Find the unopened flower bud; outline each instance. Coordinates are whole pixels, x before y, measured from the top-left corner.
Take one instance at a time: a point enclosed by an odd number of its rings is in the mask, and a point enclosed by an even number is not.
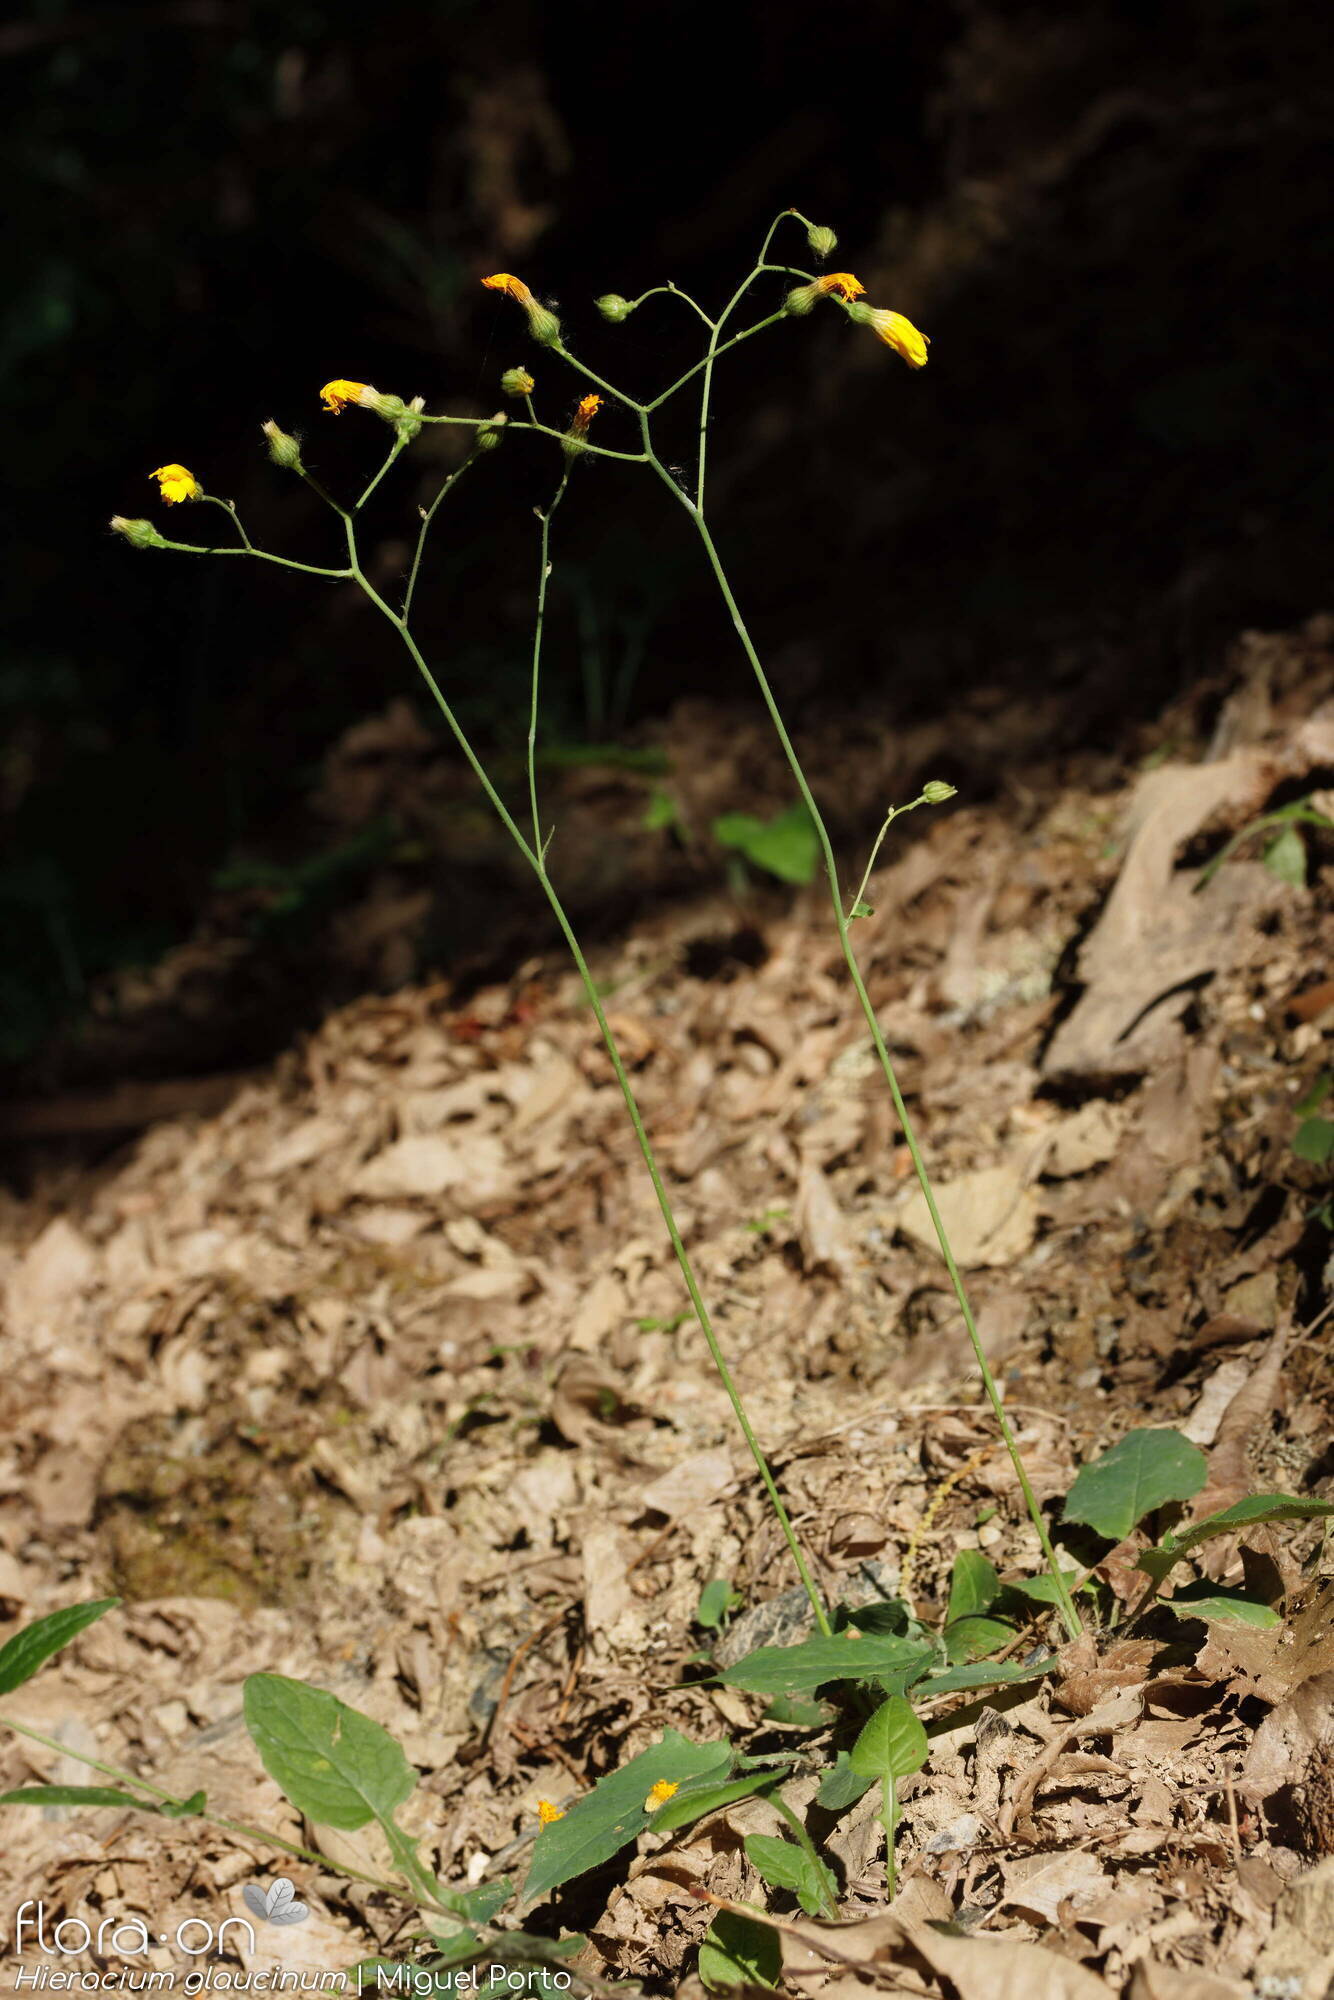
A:
[[[837,246],[837,237],[834,231],[828,227],[809,224],[807,230],[807,241],[809,247],[821,262],[828,257]]]
[[[383,403],[400,403],[398,413],[387,420],[392,422],[401,445],[409,444],[422,430],[421,412],[424,408],[424,399],[420,394],[404,405],[399,398],[382,398]]]
[[[111,518],[110,525],[113,530],[124,537],[135,548],[166,547],[164,539],[153,524],[145,519],[132,519],[117,515]]]
[[[795,316],[804,316],[810,313],[821,295],[818,283],[810,283],[794,289],[787,294],[784,308],[787,314]]]
[[[508,369],[502,375],[500,385],[504,394],[514,397],[525,397],[531,395],[535,388],[535,380],[527,370],[521,366]]]
[[[295,437],[282,431],[274,421],[268,420],[262,426],[262,433],[267,442],[269,457],[274,464],[282,468],[299,471],[303,469],[299,443]]]
[[[631,303],[619,294],[610,293],[599,298],[595,302],[598,310],[604,319],[615,324],[623,323],[635,308]]]
[[[489,422],[479,426],[474,435],[474,449],[482,451],[494,450],[501,443],[504,428],[508,420],[504,412],[497,412]]]
[[[933,805],[943,803],[957,795],[957,788],[943,781],[931,780],[923,785],[921,795],[925,802]]]

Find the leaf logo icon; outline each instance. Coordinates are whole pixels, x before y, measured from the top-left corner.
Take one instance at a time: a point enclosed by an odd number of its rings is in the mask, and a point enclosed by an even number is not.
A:
[[[293,1882],[285,1877],[277,1877],[266,1891],[256,1884],[245,1885],[242,1892],[247,1907],[260,1921],[277,1925],[291,1925],[305,1920],[309,1914],[308,1906],[296,1899]]]

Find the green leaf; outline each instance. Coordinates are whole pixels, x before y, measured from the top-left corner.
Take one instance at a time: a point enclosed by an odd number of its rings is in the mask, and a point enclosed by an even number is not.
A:
[[[905,1697],[895,1696],[883,1703],[872,1715],[863,1728],[850,1754],[851,1768],[860,1775],[873,1779],[892,1778],[896,1780],[913,1774],[922,1768],[930,1751],[925,1731],[911,1704]]]
[[[956,1556],[951,1575],[946,1622],[989,1611],[999,1592],[999,1577],[993,1565],[978,1551],[964,1548]]]
[[[766,824],[748,814],[736,813],[723,815],[713,821],[713,836],[723,845],[741,852],[753,864],[789,883],[804,885],[814,879],[819,853],[816,830],[804,803],[799,802]]]
[[[790,1647],[760,1647],[718,1676],[724,1682],[748,1691],[771,1694],[809,1692],[827,1683],[904,1674],[913,1677],[931,1664],[935,1651],[910,1638],[891,1634],[862,1637],[816,1635]]]
[[[1334,1502],[1280,1494],[1251,1495],[1225,1509],[1185,1528],[1165,1535],[1159,1544],[1143,1552],[1136,1565],[1159,1583],[1193,1549],[1206,1540],[1258,1522],[1327,1518],[1334,1514]]]
[[[859,898],[849,913],[849,921],[868,918],[875,913],[874,906],[869,904],[865,899]]]
[[[741,1597],[729,1579],[715,1578],[705,1585],[700,1597],[695,1616],[695,1622],[706,1629],[716,1629],[741,1602]]]
[[[798,1697],[778,1696],[771,1701],[764,1712],[764,1719],[769,1722],[807,1729],[824,1728],[837,1719],[837,1711],[831,1703]]]
[[[1307,1117],[1315,1113],[1325,1100],[1334,1084],[1334,1074],[1323,1072],[1315,1078],[1306,1095],[1293,1108],[1298,1117]]]
[[[983,1659],[1009,1644],[1015,1637],[1014,1625],[987,1617],[975,1616],[960,1618],[947,1627],[943,1635],[948,1663],[952,1665]]]
[[[488,1883],[481,1883],[465,1891],[451,1891],[441,1899],[452,1913],[469,1923],[486,1924],[514,1895],[514,1881],[507,1876]]]
[[[1318,1165],[1327,1164],[1334,1155],[1334,1122],[1320,1117],[1308,1117],[1300,1124],[1292,1141],[1292,1151],[1297,1157]]]
[[[207,1807],[207,1793],[203,1790],[198,1790],[187,1799],[177,1802],[161,1801],[158,1810],[168,1818],[181,1819],[204,1813]]]
[[[1060,1602],[1055,1581],[1050,1574],[1044,1572],[1027,1579],[1008,1581],[1004,1587],[1004,1594],[1013,1593],[1024,1599],[1047,1604]],[[1072,1591],[1077,1588],[1089,1589],[1090,1585],[1087,1580],[1080,1582],[1082,1572],[1075,1570],[1063,1570],[1062,1575],[1067,1585]]]
[[[1264,1629],[1271,1629],[1282,1624],[1280,1614],[1269,1605],[1205,1582],[1186,1586],[1169,1599],[1160,1600],[1163,1607],[1181,1619],[1199,1619],[1207,1623],[1238,1624]]]
[[[66,1645],[79,1633],[121,1602],[120,1598],[113,1596],[63,1608],[31,1623],[12,1636],[0,1651],[0,1694],[9,1693],[28,1680],[47,1659]]]
[[[693,1743],[670,1728],[658,1742],[597,1783],[560,1818],[542,1829],[535,1844],[531,1867],[522,1892],[522,1902],[531,1903],[569,1879],[601,1864],[638,1836],[651,1819],[643,1804],[656,1782],[681,1783],[710,1774],[721,1779],[732,1767],[733,1752],[727,1742]]]
[[[647,1824],[654,1833],[672,1831],[741,1798],[748,1797],[771,1787],[787,1775],[786,1769],[770,1769],[753,1772],[724,1783],[702,1783],[681,1790],[652,1814]]]
[[[781,1940],[775,1930],[755,1919],[728,1911],[718,1913],[701,1943],[698,1962],[699,1978],[706,1988],[715,1991],[742,1985],[757,1985],[769,1988],[777,1988],[782,1968]]]
[[[1031,1664],[1008,1662],[984,1662],[960,1664],[918,1681],[914,1691],[918,1699],[935,1695],[996,1685],[1004,1685],[1042,1676],[1052,1670],[1056,1660],[1052,1658]]]
[[[1065,1504],[1063,1519],[1066,1524],[1086,1524],[1108,1540],[1122,1541],[1142,1519],[1166,1503],[1190,1499],[1206,1483],[1207,1463],[1204,1453],[1173,1429],[1132,1430],[1107,1452],[1078,1473]]]
[[[807,1915],[817,1916],[835,1900],[835,1886],[827,1870],[801,1847],[781,1836],[753,1834],[745,1837],[744,1846],[748,1858],[768,1886],[794,1893]]]
[[[353,1832],[373,1819],[387,1822],[415,1788],[416,1776],[399,1745],[385,1729],[328,1693],[299,1681],[272,1674],[252,1674],[244,1684],[245,1723],[266,1770],[297,1809],[318,1823]]]
[[[664,830],[676,827],[680,822],[679,808],[673,796],[662,786],[654,786],[641,823],[644,829],[650,831]]]
[[[53,1785],[35,1784],[0,1794],[0,1805],[130,1807],[150,1812],[162,1810],[157,1803],[121,1789],[104,1786]]]
[[[817,1794],[817,1802],[821,1807],[834,1812],[841,1812],[861,1798],[875,1781],[874,1775],[867,1777],[855,1769],[848,1752],[839,1750],[834,1765],[824,1772]]]
[[[1294,825],[1288,825],[1263,850],[1263,865],[1277,878],[1291,886],[1305,887],[1307,877],[1307,866],[1305,845]]]

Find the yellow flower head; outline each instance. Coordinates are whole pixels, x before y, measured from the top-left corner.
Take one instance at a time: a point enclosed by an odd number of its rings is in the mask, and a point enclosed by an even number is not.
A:
[[[663,1780],[655,1783],[651,1789],[645,1802],[645,1811],[651,1812],[667,1802],[680,1788],[678,1783]]]
[[[563,1810],[546,1799],[541,1799],[538,1803],[538,1814],[541,1825],[546,1826],[562,1819],[565,1815]]]
[[[849,307],[849,316],[861,324],[869,325],[880,340],[889,346],[914,368],[921,368],[927,364],[929,341],[905,315],[885,309],[871,307],[856,301]]]
[[[865,288],[855,276],[848,272],[825,274],[816,281],[816,290],[823,295],[837,294],[849,302],[863,295]]]
[[[329,412],[339,414],[348,403],[355,403],[361,407],[373,407],[379,399],[379,392],[369,385],[355,381],[339,378],[325,384],[319,394]]]
[[[481,282],[485,288],[501,292],[510,297],[526,309],[535,302],[530,288],[518,278],[509,273],[498,273],[483,278]]]
[[[203,496],[203,488],[191,472],[180,464],[168,464],[155,470],[150,476],[159,482],[161,498],[168,504],[197,500]]]
[[[590,394],[582,398],[577,408],[573,421],[573,429],[579,434],[585,434],[593,417],[601,406],[603,398],[596,394]]]
[[[560,325],[558,318],[535,297],[531,290],[522,280],[510,273],[496,273],[481,279],[484,288],[504,293],[522,307],[528,317],[530,334],[542,345],[553,346],[559,341]]]

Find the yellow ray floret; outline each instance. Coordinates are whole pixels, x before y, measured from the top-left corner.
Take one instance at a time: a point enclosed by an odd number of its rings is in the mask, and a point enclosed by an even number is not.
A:
[[[679,1783],[662,1780],[653,1785],[644,1803],[644,1811],[652,1812],[670,1800],[679,1789]]]
[[[882,342],[890,347],[915,369],[923,367],[927,364],[929,341],[912,322],[903,315],[887,309],[873,309],[869,310],[867,322]]]
[[[538,1803],[538,1815],[541,1825],[545,1826],[560,1820],[565,1816],[563,1810],[548,1800],[542,1798]]]
[[[516,276],[506,273],[498,273],[482,278],[484,288],[502,292],[526,308],[535,303],[534,296],[528,286]]]
[[[159,482],[161,498],[169,504],[200,499],[203,493],[203,488],[192,473],[181,464],[169,464],[156,469],[150,476]]]
[[[828,273],[816,280],[816,290],[823,295],[837,294],[846,300],[850,301],[863,295],[865,288],[851,272]]]
[[[593,417],[601,406],[603,398],[596,394],[590,394],[582,398],[576,409],[572,427],[576,434],[582,435],[586,432]]]
[[[347,404],[354,403],[362,407],[373,407],[379,399],[379,392],[369,385],[341,378],[325,383],[320,392],[320,396],[328,411],[338,415]]]

